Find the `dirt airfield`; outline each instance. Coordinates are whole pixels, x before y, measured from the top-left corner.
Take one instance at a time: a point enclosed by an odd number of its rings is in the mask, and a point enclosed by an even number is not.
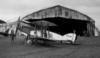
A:
[[[62,45],[52,46],[53,44],[51,46],[39,45],[41,44],[33,45],[29,45],[25,44],[23,39],[18,39],[18,37],[12,45],[11,40],[9,37],[6,37],[0,36],[0,58],[100,58],[100,37],[78,37],[77,42],[76,40],[76,45]]]

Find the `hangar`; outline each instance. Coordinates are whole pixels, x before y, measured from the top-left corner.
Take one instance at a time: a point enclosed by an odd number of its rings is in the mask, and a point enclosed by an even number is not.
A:
[[[58,25],[54,27],[49,27],[49,30],[60,34],[62,35],[66,34],[70,32],[76,31],[76,34],[80,36],[95,36],[95,21],[93,19],[86,15],[78,11],[59,5],[58,5],[51,7],[40,10],[27,15],[21,19],[24,21],[34,22],[32,21],[36,20],[44,20],[52,22]]]

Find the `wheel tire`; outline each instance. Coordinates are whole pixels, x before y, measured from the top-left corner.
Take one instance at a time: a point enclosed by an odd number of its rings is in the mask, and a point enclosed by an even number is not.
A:
[[[27,40],[27,44],[31,45],[32,44],[32,40]]]

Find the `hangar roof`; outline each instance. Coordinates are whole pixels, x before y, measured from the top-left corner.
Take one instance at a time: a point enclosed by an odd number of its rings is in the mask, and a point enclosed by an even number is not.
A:
[[[56,6],[51,7],[37,11],[38,12],[34,12],[30,14],[29,14],[22,18],[22,20],[33,19],[39,19],[48,18],[51,17],[49,18],[54,17],[63,17],[67,19],[73,19],[82,20],[86,20],[94,22],[94,20],[88,16],[78,11],[65,7],[64,7],[60,5],[56,5]]]

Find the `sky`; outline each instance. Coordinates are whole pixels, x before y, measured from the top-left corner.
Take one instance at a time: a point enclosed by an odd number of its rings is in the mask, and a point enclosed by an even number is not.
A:
[[[61,5],[69,8],[74,9],[78,11],[87,15],[96,21],[96,25],[100,30],[100,22],[99,24],[100,20],[100,0],[0,0],[0,19],[1,19],[8,22],[13,21],[15,21],[20,15],[20,17],[24,17],[26,15],[39,10],[42,9],[50,7],[56,5]]]

